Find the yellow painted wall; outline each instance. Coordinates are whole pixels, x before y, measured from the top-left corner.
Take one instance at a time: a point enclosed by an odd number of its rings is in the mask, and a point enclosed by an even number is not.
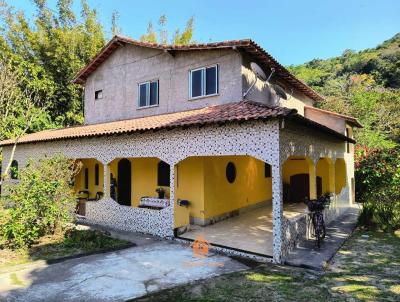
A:
[[[346,179],[346,164],[344,160],[345,159],[338,158],[335,163],[335,193],[338,194],[342,191],[342,189],[346,187],[347,180]]]
[[[157,197],[158,193],[156,191],[157,187],[157,165],[160,160],[157,158],[128,158],[131,163],[131,194],[132,206],[137,207],[139,204],[140,198],[146,196]],[[110,163],[110,173],[112,173],[114,178],[118,181],[118,163],[120,159],[116,159]],[[170,191],[169,187],[163,187],[166,191],[166,198],[169,198]]]
[[[243,208],[256,203],[272,199],[272,178],[264,178],[264,162],[248,156],[221,156],[219,157],[206,157],[204,160],[204,166],[205,178],[204,183],[205,187],[204,206],[204,217],[208,218],[238,209]],[[226,167],[229,162],[234,163],[236,168],[236,179],[233,183],[229,183],[226,178]]]
[[[193,157],[186,159],[178,164],[176,178],[177,185],[175,192],[176,199],[186,199],[190,201],[190,205],[186,211],[182,210],[179,206],[175,205],[175,227],[183,226],[188,223],[188,216],[205,219],[241,208],[263,201],[272,199],[272,178],[264,178],[264,162],[260,161],[248,156],[218,156],[214,157]],[[236,179],[231,185],[226,178],[226,167],[229,162],[234,162],[236,169]]]
[[[326,193],[329,192],[330,188],[330,178],[329,171],[330,167],[329,166],[329,162],[325,159],[321,159],[317,162],[316,169],[316,175],[322,178],[322,193]]]
[[[176,200],[178,199],[189,200],[190,204],[188,208],[189,216],[201,218],[204,218],[204,157],[190,157],[177,164],[177,173],[175,177],[176,186],[175,189],[175,196]],[[185,221],[185,218],[179,218],[177,214],[176,221],[181,220]],[[176,207],[182,208],[176,205],[175,202]]]
[[[104,168],[101,162],[94,159],[82,159],[82,168],[76,177],[75,182],[75,189],[77,193],[82,190],[86,190],[85,185],[85,181],[84,172],[87,167],[89,171],[89,187],[88,189],[90,194],[89,198],[95,198],[97,192],[103,192],[103,188]],[[95,186],[95,163],[99,164],[99,185]]]

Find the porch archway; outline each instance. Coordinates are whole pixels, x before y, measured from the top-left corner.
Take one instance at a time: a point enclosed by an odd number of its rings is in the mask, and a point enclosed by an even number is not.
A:
[[[283,194],[283,199],[284,203],[294,203],[303,202],[305,198],[316,198],[316,182],[315,167],[313,162],[310,158],[303,156],[291,156],[284,162],[282,170]]]

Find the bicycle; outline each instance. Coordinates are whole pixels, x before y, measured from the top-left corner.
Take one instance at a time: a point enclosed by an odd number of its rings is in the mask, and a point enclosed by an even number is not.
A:
[[[307,206],[310,212],[314,233],[313,235],[316,239],[316,244],[319,249],[321,245],[321,241],[326,237],[326,228],[323,213],[323,211],[328,204],[329,206],[330,200],[330,194],[326,194],[319,197],[318,199],[310,200],[307,197],[304,202]]]

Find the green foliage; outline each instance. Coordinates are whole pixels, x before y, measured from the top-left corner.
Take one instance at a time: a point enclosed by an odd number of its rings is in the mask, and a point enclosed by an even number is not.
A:
[[[102,26],[98,21],[96,11],[90,8],[85,0],[81,0],[81,18],[76,17],[72,9],[73,0],[57,0],[58,13],[49,9],[45,0],[36,0],[37,14],[30,23],[22,11],[15,11],[9,6],[4,14],[4,25],[0,39],[0,56],[3,61],[10,62],[13,69],[23,80],[21,87],[38,92],[41,99],[45,100],[50,113],[51,123],[62,126],[72,125],[82,123],[83,119],[82,110],[82,87],[71,83],[72,77],[84,66],[88,63],[105,43],[105,36]]]
[[[396,36],[373,49],[357,52],[346,50],[342,56],[325,60],[314,60],[301,65],[288,67],[292,72],[326,97],[325,101],[318,105],[322,108],[358,118],[365,128],[355,130],[355,137],[359,144],[373,148],[391,148],[400,141],[400,33]]]
[[[164,45],[168,44],[169,40],[168,30],[166,29],[168,21],[166,15],[161,15],[158,22],[159,27],[158,34],[154,28],[153,24],[151,21],[148,23],[147,30],[146,34],[142,35],[139,39],[143,42],[155,43],[164,44]],[[191,16],[187,22],[185,29],[181,33],[180,29],[176,29],[170,43],[176,45],[184,45],[194,43],[193,37],[194,25],[194,16]]]
[[[30,161],[25,169],[21,169],[19,173],[19,182],[16,184],[10,184],[6,185],[6,195],[2,197],[2,202],[8,209],[8,219],[5,219],[0,227],[0,238],[2,238],[3,245],[10,248],[17,248],[29,246],[36,241],[39,237],[59,231],[63,229],[66,223],[73,221],[76,204],[75,194],[70,182],[76,174],[79,168],[74,161],[68,160],[61,156],[56,157],[45,159],[38,161]]]
[[[364,203],[362,212],[360,218],[360,223],[365,226],[379,228],[389,232],[400,228],[400,148],[395,148],[387,150],[381,149],[382,150],[359,149],[357,151],[356,171],[355,175],[357,180],[356,185],[356,196],[358,200]]]
[[[92,250],[96,250],[126,245],[130,244],[124,241],[112,238],[109,233],[103,231],[95,230],[79,230],[75,228],[71,228],[65,232],[64,237],[63,246],[69,249],[73,248],[77,248],[90,251]]]

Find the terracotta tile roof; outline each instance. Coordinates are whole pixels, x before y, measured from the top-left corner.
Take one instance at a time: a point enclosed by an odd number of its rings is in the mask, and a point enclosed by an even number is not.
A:
[[[314,107],[309,106],[305,106],[305,110],[310,110],[317,111],[322,113],[331,115],[336,116],[345,120],[356,127],[361,128],[363,128],[362,124],[355,118],[350,116],[345,115],[330,111],[321,109]]]
[[[296,110],[280,107],[271,108],[262,104],[249,101],[243,101],[239,102],[212,106],[194,110],[151,116],[140,118],[98,124],[78,126],[59,129],[47,130],[35,133],[25,135],[18,140],[18,144],[36,142],[99,136],[115,134],[130,133],[142,131],[165,129],[170,129],[178,127],[185,127],[195,125],[202,125],[219,123],[236,122],[252,120],[264,120],[296,114]],[[13,144],[13,140],[0,141],[0,146],[4,146]]]
[[[295,87],[297,89],[314,100],[319,101],[325,99],[306,84],[292,74],[261,47],[253,41],[249,39],[224,41],[222,42],[198,44],[182,45],[162,45],[137,41],[127,37],[119,36],[114,36],[100,51],[94,59],[76,75],[72,82],[83,84],[90,74],[118,48],[127,44],[163,50],[172,54],[178,51],[200,50],[211,49],[216,49],[233,48],[244,52],[250,55],[264,70],[268,70],[272,67],[275,68],[275,74],[279,77]]]

